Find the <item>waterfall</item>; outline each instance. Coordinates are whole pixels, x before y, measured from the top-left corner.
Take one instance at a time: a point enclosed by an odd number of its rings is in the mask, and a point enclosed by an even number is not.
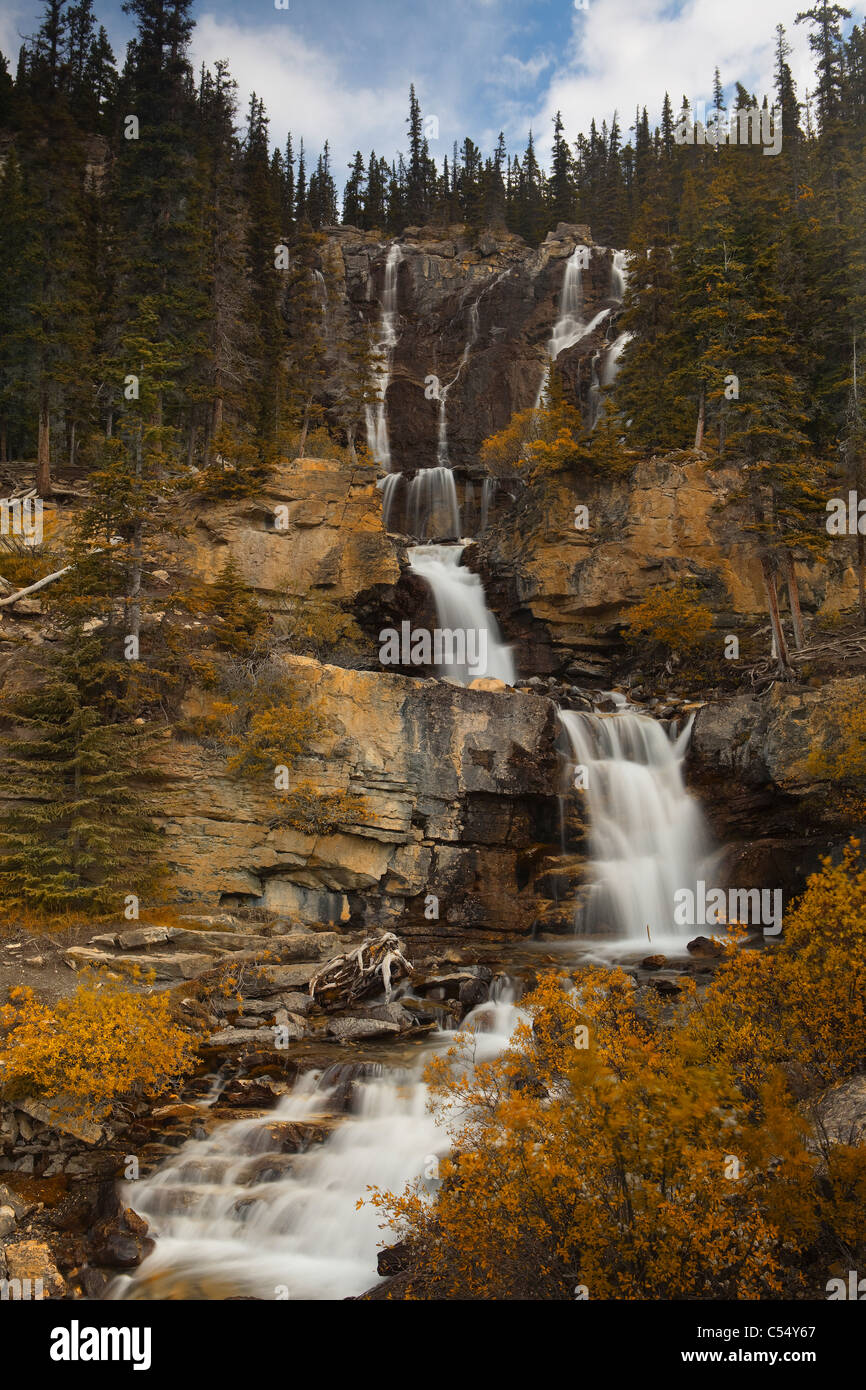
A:
[[[509,685],[515,684],[516,674],[511,648],[503,643],[498,623],[487,607],[483,586],[479,576],[459,563],[465,546],[428,545],[412,547],[408,553],[410,570],[425,580],[432,590],[440,629],[456,632],[486,632],[486,669],[471,671],[468,664],[455,661],[440,668],[438,673],[466,686],[479,674],[497,678]]]
[[[601,354],[599,349],[593,353],[591,360],[591,372],[589,394],[589,417],[590,429],[594,429],[600,409],[600,384],[598,370],[598,364]]]
[[[677,738],[670,738],[661,724],[649,716],[626,711],[624,698],[619,696],[620,709],[609,716],[561,710],[559,717],[570,742],[574,765],[584,770],[585,789],[576,794],[586,798],[590,830],[589,842],[592,878],[587,904],[578,914],[577,929],[580,934],[623,939],[649,947],[676,938],[682,946],[684,928],[674,928],[674,894],[677,889],[694,888],[709,850],[709,839],[700,807],[684,786],[682,765],[691,731],[691,720]]]
[[[402,473],[389,473],[377,481],[377,487],[382,490],[382,524],[385,531],[389,530],[398,485],[404,481]]]
[[[390,445],[387,425],[386,396],[390,382],[394,348],[397,342],[396,322],[398,270],[403,250],[394,242],[389,248],[386,259],[380,323],[381,336],[373,352],[372,383],[376,401],[365,406],[367,443],[371,455],[381,466],[390,471],[391,467]]]
[[[574,345],[586,332],[582,317],[583,298],[581,262],[588,252],[586,247],[578,246],[567,260],[560,299],[559,315],[554,326],[553,333],[548,345],[548,352],[551,359],[555,360],[561,352]]]
[[[605,355],[602,371],[602,385],[606,386],[613,383],[619,370],[619,360],[623,351],[633,335],[627,332],[622,332],[617,337]]]
[[[623,301],[628,280],[628,252],[618,250],[613,253],[611,268],[611,295],[621,303]]]
[[[455,479],[450,469],[444,466],[438,466],[434,468],[420,470],[410,484],[409,497],[409,533],[424,541],[432,536],[442,539],[456,539],[460,534],[461,526]]]
[[[152,1175],[127,1186],[123,1198],[149,1221],[157,1246],[133,1274],[116,1279],[107,1296],[116,1299],[191,1297],[221,1299],[236,1295],[261,1299],[336,1300],[359,1294],[377,1283],[377,1248],[383,1236],[380,1211],[368,1203],[368,1186],[399,1192],[416,1177],[432,1192],[439,1158],[448,1152],[447,1133],[428,1109],[428,1093],[419,1076],[429,1051],[416,1068],[354,1081],[351,1110],[325,1141],[297,1154],[280,1153],[279,1125],[332,1115],[340,1107],[330,1073],[309,1072],[300,1078],[291,1094],[264,1116],[219,1126],[208,1139],[190,1141]],[[475,1034],[475,1062],[492,1059],[504,1049],[521,1016],[508,989],[471,1011],[460,1028]],[[438,1034],[438,1046],[453,1044],[454,1034]]]
[[[549,359],[554,362],[559,354],[579,341],[587,331],[582,319],[583,296],[581,264],[588,251],[585,246],[577,246],[566,262],[558,314],[547,348]],[[534,408],[537,412],[545,403],[550,371],[549,362],[545,365]]]
[[[488,525],[490,509],[494,501],[498,485],[496,479],[492,478],[485,478],[482,487],[480,531],[484,534]]]

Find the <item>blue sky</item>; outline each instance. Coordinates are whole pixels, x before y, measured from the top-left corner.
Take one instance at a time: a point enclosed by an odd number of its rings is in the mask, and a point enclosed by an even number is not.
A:
[[[805,27],[793,23],[805,0],[589,0],[585,10],[566,0],[289,0],[288,10],[275,9],[274,0],[200,0],[192,52],[196,62],[228,58],[244,104],[251,89],[263,97],[270,117],[272,137],[282,143],[289,128],[315,154],[330,139],[338,185],[355,148],[391,155],[405,145],[407,92],[414,80],[425,117],[438,117],[439,135],[430,150],[439,159],[468,133],[488,152],[502,128],[511,150],[522,151],[529,127],[533,127],[540,156],[547,160],[553,111],[562,109],[568,139],[617,111],[625,131],[633,121],[635,104],[646,104],[654,122],[666,88],[676,106],[684,92],[694,102],[710,98],[714,64],[718,63],[728,94],[737,79],[760,95],[771,91],[775,24],[784,23],[793,51],[791,61],[801,100],[813,81]],[[15,62],[21,34],[33,33],[43,8],[39,0],[0,0],[0,49]],[[118,0],[96,0],[95,9],[121,58],[131,28]]]

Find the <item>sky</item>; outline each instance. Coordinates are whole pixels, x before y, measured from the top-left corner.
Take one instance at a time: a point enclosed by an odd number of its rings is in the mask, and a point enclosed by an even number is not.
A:
[[[784,24],[792,51],[790,61],[801,101],[815,82],[805,26],[793,22],[805,0],[406,0],[289,0],[241,0],[199,0],[191,55],[197,64],[227,57],[244,108],[252,90],[265,100],[272,140],[282,145],[289,129],[315,157],[328,138],[338,186],[356,148],[391,157],[405,147],[409,83],[414,83],[428,127],[431,153],[440,161],[468,133],[488,154],[502,129],[511,152],[522,153],[530,127],[541,160],[548,162],[554,111],[561,109],[568,140],[618,111],[625,138],[637,105],[647,105],[651,124],[656,124],[666,89],[677,111],[683,93],[694,104],[711,101],[713,70],[718,63],[728,99],[737,80],[750,91],[771,96],[776,24]],[[0,46],[14,69],[21,38],[37,29],[43,6],[38,0],[0,0]],[[96,0],[95,13],[107,30],[119,61],[132,30],[118,0]]]

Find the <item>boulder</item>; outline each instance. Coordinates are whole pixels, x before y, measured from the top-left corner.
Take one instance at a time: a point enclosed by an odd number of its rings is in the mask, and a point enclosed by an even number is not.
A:
[[[339,1042],[357,1041],[396,1035],[402,1031],[399,1023],[362,1017],[348,1017],[329,1020],[327,1027],[328,1036]]]

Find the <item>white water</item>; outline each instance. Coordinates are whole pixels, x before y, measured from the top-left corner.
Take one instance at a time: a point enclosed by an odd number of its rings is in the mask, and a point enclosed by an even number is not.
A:
[[[454,475],[448,467],[438,466],[434,468],[420,470],[410,484],[409,497],[409,533],[421,540],[426,540],[431,536],[443,539],[455,539],[461,534],[460,512]]]
[[[498,623],[487,607],[482,583],[479,576],[459,563],[465,546],[428,545],[413,547],[408,551],[409,569],[427,582],[432,590],[440,628],[455,631],[487,631],[487,668],[482,671],[457,662],[440,668],[439,673],[465,685],[480,675],[497,678],[509,685],[515,684],[516,674],[511,648],[503,643]]]
[[[400,1193],[408,1182],[435,1176],[436,1158],[448,1153],[447,1133],[427,1109],[428,1095],[419,1067],[355,1082],[353,1110],[325,1142],[281,1161],[268,1129],[277,1121],[313,1119],[332,1110],[333,1089],[321,1085],[321,1073],[310,1072],[300,1079],[292,1094],[264,1117],[222,1126],[209,1139],[189,1142],[153,1175],[126,1186],[121,1198],[147,1219],[158,1244],[132,1277],[119,1278],[109,1293],[112,1298],[170,1297],[173,1284],[181,1297],[225,1298],[228,1294],[298,1300],[342,1299],[363,1292],[377,1283],[376,1250],[388,1233],[381,1229],[382,1214],[366,1202],[370,1185]],[[460,1030],[475,1033],[474,1060],[490,1060],[504,1049],[521,1016],[508,990],[499,1001],[482,1004],[468,1015]],[[440,1047],[453,1043],[454,1034],[438,1034]],[[270,1167],[270,1175],[255,1173],[258,1166]]]
[[[613,256],[611,270],[611,293],[620,303],[623,301],[628,281],[628,252],[620,250],[615,250]]]
[[[631,339],[633,335],[624,331],[618,335],[605,356],[602,371],[602,385],[607,386],[613,383],[618,373],[620,358],[627,344]]]
[[[389,530],[396,494],[400,484],[404,481],[402,473],[389,473],[377,481],[377,486],[382,492],[382,524],[385,531]]]
[[[682,766],[691,730],[691,720],[678,736],[671,740],[661,723],[648,716],[627,711],[622,696],[616,714],[602,715],[560,710],[560,719],[570,741],[574,764],[586,769],[586,789],[574,793],[586,799],[590,827],[589,844],[592,879],[588,899],[576,925],[581,934],[618,938],[649,947],[674,942],[681,947],[693,929],[674,927],[675,890],[694,887],[709,852],[709,839],[701,809],[684,785]]]
[[[497,480],[493,478],[485,478],[482,487],[480,529],[481,534],[485,532],[488,525],[490,510],[495,498],[498,485]]]
[[[365,407],[367,444],[371,455],[381,466],[390,471],[391,459],[387,420],[386,395],[390,383],[394,349],[397,342],[396,320],[397,300],[397,277],[402,254],[400,246],[394,243],[390,246],[386,259],[383,293],[381,304],[380,337],[373,354],[373,384],[376,400]]]
[[[582,317],[583,299],[581,260],[586,256],[586,247],[576,247],[566,263],[558,315],[548,347],[548,353],[551,360],[555,360],[561,352],[574,345],[584,334],[586,330]]]

